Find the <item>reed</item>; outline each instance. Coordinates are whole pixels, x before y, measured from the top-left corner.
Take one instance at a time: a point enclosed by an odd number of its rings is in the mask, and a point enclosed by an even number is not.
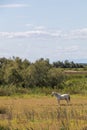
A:
[[[25,98],[15,97],[0,97],[0,130],[54,130],[86,130],[87,128],[87,106],[86,99],[87,97],[80,96],[74,97],[76,96],[72,96],[72,100],[70,104],[68,105],[67,106],[66,102],[62,101],[60,106],[58,106],[57,102],[55,99],[55,98],[48,96],[42,96],[37,98],[35,97],[30,96]]]

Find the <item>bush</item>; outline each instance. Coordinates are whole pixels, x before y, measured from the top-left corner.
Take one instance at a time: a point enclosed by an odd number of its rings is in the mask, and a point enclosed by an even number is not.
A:
[[[10,91],[10,89],[6,87],[0,87],[0,96],[8,96],[12,95],[12,91]]]
[[[0,130],[10,130],[10,128],[6,126],[0,126]]]

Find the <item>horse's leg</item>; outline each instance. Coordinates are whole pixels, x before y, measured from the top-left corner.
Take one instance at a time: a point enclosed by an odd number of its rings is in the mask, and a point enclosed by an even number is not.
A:
[[[58,105],[60,105],[60,100],[58,98]]]
[[[68,105],[69,101],[67,98],[67,103]]]
[[[69,102],[69,99],[68,98],[65,99],[68,105]]]
[[[66,100],[68,105],[70,102],[70,98],[67,98]]]

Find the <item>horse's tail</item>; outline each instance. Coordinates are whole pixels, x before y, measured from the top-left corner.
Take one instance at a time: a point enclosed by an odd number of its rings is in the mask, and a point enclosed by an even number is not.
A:
[[[69,102],[70,100],[70,94],[69,96]]]

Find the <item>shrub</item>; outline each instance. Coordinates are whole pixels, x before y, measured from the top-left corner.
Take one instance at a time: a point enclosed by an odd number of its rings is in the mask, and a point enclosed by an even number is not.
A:
[[[6,126],[0,126],[0,130],[10,130],[10,128]]]

